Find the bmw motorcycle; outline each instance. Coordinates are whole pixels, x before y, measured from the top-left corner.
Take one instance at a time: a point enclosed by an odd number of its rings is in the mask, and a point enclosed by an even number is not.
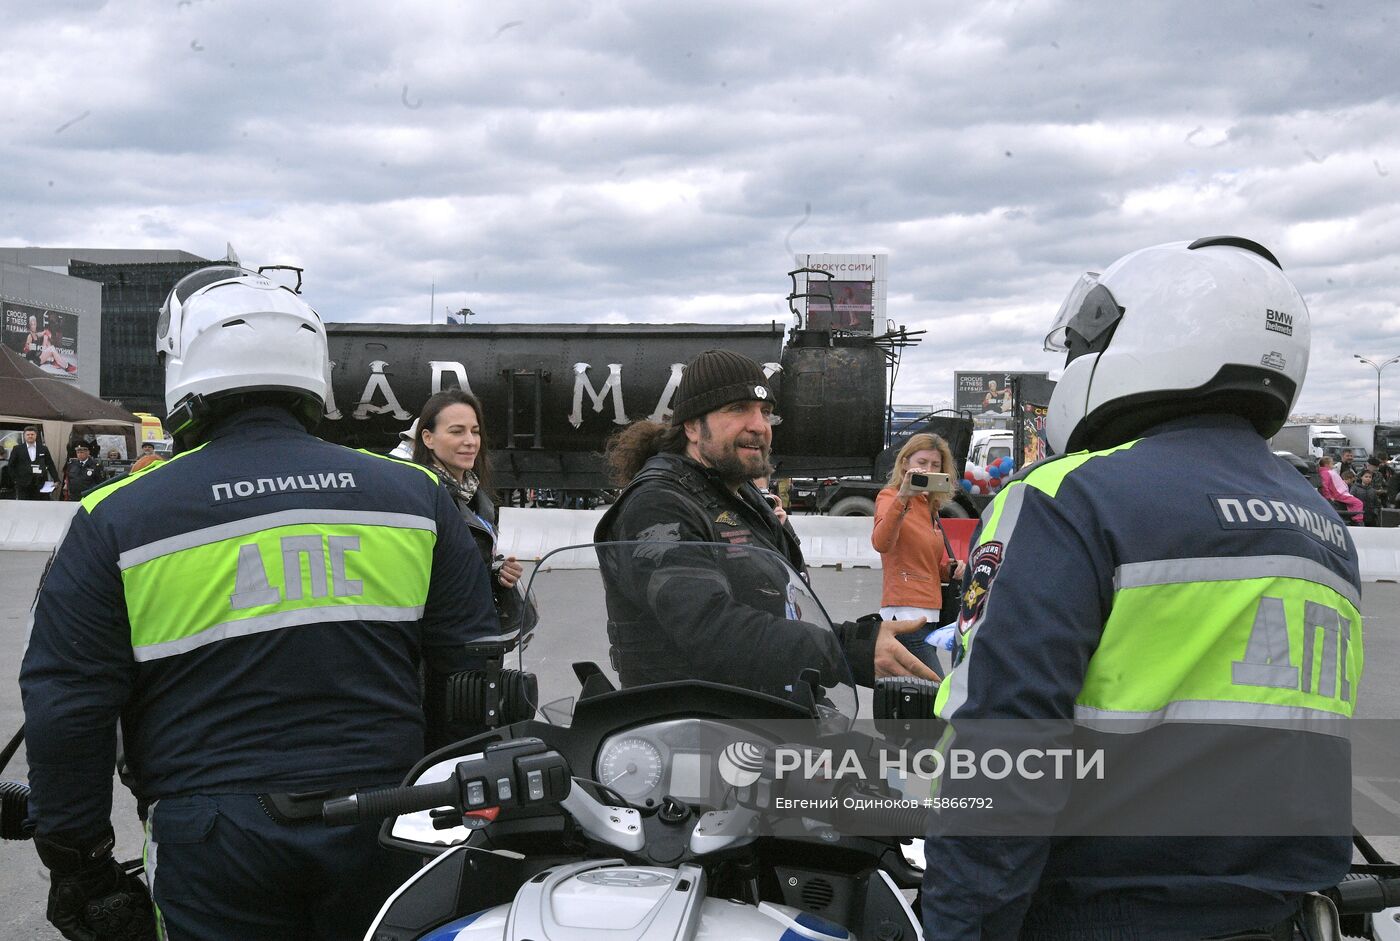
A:
[[[548,941],[647,937],[771,941],[919,941],[923,932],[911,902],[923,873],[909,836],[921,834],[925,811],[888,782],[853,783],[777,770],[812,759],[834,744],[863,755],[877,743],[852,727],[861,704],[830,621],[806,583],[775,553],[745,546],[643,543],[583,546],[559,550],[539,561],[530,581],[535,620],[515,642],[505,669],[455,684],[449,711],[503,720],[499,727],[429,755],[412,770],[405,786],[327,802],[324,815],[331,825],[386,816],[381,842],[424,858],[424,866],[386,902],[366,937],[375,941]],[[649,590],[651,611],[680,603],[705,609],[687,611],[686,623],[708,624],[722,638],[721,618],[762,615],[784,649],[803,652],[785,662],[755,663],[750,649],[692,638],[685,644],[657,643],[656,625],[637,615]],[[906,683],[906,710],[932,689]],[[705,570],[730,576],[717,582]]]
[[[854,687],[831,621],[805,581],[773,553],[752,546],[649,543],[594,544],[560,550],[541,560],[531,578],[534,621],[512,642],[513,668],[481,676],[455,694],[456,708],[500,726],[425,757],[403,786],[326,803],[330,824],[385,816],[382,843],[425,858],[425,865],[385,903],[365,941],[596,941],[625,938],[769,941],[922,941],[918,899],[930,781],[900,763],[883,760],[892,749],[907,754],[937,737],[932,683],[883,679],[872,693]],[[1400,939],[1400,872],[1356,837],[1363,861],[1339,887],[1310,897],[1302,915],[1308,938]],[[710,634],[658,640],[659,616],[705,627]],[[727,621],[745,622],[744,638],[763,630],[781,632],[751,645],[728,643]],[[788,658],[753,654],[776,647],[793,652]]]

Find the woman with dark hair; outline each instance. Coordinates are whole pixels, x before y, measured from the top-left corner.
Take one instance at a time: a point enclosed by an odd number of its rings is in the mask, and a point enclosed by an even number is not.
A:
[[[498,613],[503,614],[503,627],[513,631],[518,625],[505,623],[519,607],[514,591],[524,567],[513,557],[497,557],[496,550],[499,511],[490,494],[489,465],[481,404],[473,394],[459,389],[452,389],[432,395],[425,404],[416,424],[417,432],[413,445],[413,461],[436,470],[451,494],[474,537],[482,557],[492,574],[492,586]]]

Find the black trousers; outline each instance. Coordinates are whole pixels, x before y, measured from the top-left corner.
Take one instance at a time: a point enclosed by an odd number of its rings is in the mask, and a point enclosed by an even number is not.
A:
[[[147,826],[146,868],[154,902],[168,941],[237,941],[256,938],[265,941],[362,938],[386,898],[416,870],[419,860],[378,846],[378,820],[351,827],[328,827],[318,819],[296,824],[277,823],[265,812],[255,795],[199,795],[160,799],[151,804]]]
[[[16,484],[16,499],[23,500],[51,500],[51,494],[41,493],[42,481],[41,482],[27,485]]]

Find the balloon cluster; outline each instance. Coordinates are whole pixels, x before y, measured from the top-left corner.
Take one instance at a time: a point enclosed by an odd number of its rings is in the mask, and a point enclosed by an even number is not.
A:
[[[1011,476],[1015,469],[1011,456],[1003,456],[985,467],[968,463],[961,482],[962,489],[971,494],[991,494],[997,492],[1005,479]]]

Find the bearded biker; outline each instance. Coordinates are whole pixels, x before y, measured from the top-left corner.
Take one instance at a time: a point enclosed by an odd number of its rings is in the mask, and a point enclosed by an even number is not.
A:
[[[1050,403],[1046,433],[1059,456],[1029,467],[1002,487],[973,537],[959,621],[961,660],[939,689],[935,711],[950,727],[939,746],[949,753],[1015,755],[1017,774],[940,779],[928,836],[922,906],[928,941],[1251,938],[1290,940],[1307,893],[1338,884],[1351,863],[1349,725],[1363,668],[1358,553],[1342,522],[1305,479],[1271,452],[1266,441],[1288,417],[1306,373],[1310,342],[1306,303],[1269,250],[1244,238],[1216,237],[1148,247],[1080,279],[1053,323],[1045,348],[1068,354]],[[1104,756],[1099,777],[1050,772],[1022,758],[1060,748]]]
[[[798,539],[784,527],[750,481],[768,474],[775,399],[760,365],[733,351],[710,350],[690,361],[678,386],[670,425],[636,422],[609,441],[607,456],[617,482],[627,489],[597,524],[596,542],[642,541],[656,546],[599,551],[608,594],[609,629],[615,663],[624,686],[696,678],[778,693],[795,681],[803,667],[819,669],[824,683],[845,682],[844,658],[855,681],[870,686],[877,675],[912,675],[933,680],[938,678],[899,642],[896,635],[918,629],[924,620],[841,624],[834,635],[800,620],[770,588],[787,581],[783,563],[806,576]],[[715,543],[772,551],[773,571],[761,571],[765,552],[716,552]]]

